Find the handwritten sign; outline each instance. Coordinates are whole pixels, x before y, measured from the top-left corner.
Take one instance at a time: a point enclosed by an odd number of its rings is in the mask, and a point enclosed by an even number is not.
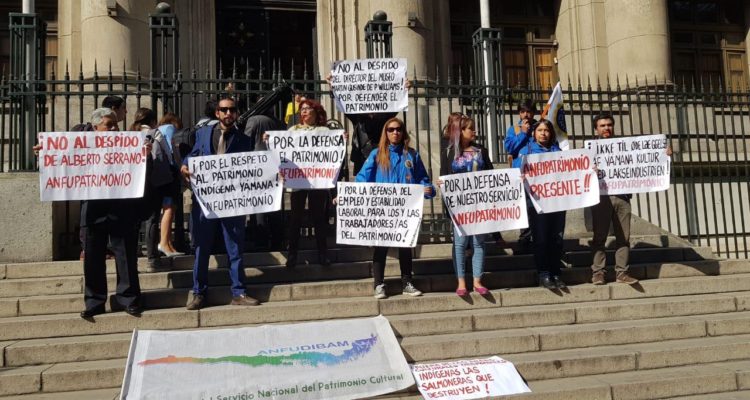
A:
[[[332,64],[331,79],[331,88],[337,109],[341,112],[349,114],[396,112],[407,110],[408,106],[408,91],[406,87],[406,76],[407,64],[405,58],[384,58],[382,59],[366,59],[337,61]]]
[[[519,170],[515,168],[508,168],[448,175],[439,177],[444,182],[440,188],[445,203],[452,218],[455,230],[459,236],[474,235],[492,232],[520,229],[528,227],[525,193]]]
[[[585,149],[534,154],[523,156],[522,172],[526,178],[526,188],[537,213],[548,213],[591,206],[599,203],[599,188],[592,158],[592,151]]]
[[[446,400],[471,399],[515,394],[520,393],[531,392],[511,362],[505,360],[499,357],[495,356],[487,359],[462,360],[427,364],[416,364],[411,366],[418,389],[425,399],[442,399]]]
[[[599,171],[599,185],[600,193],[611,195],[653,192],[668,190],[670,183],[670,177],[671,157],[667,155],[667,139],[665,135],[640,136],[605,139],[585,141],[585,147],[595,152],[595,163]]]
[[[82,200],[132,198],[143,197],[145,182],[147,155],[144,147],[146,135],[140,132],[88,132],[43,132],[38,134],[39,143],[42,147],[39,152],[40,180],[40,201]]]
[[[417,242],[421,223],[424,195],[424,186],[411,184],[361,183],[351,183],[339,182],[338,187],[337,220],[337,243],[366,246],[403,247],[415,247]]]
[[[344,130],[312,130],[308,131],[269,131],[268,147],[281,160],[280,173],[285,179],[284,186],[288,188],[303,189],[321,189],[334,188],[339,174],[342,163],[345,159],[346,144],[343,136]]]
[[[278,175],[278,160],[271,151],[258,151],[196,157],[189,159],[193,192],[206,218],[212,219],[276,211],[281,208],[283,188]]]

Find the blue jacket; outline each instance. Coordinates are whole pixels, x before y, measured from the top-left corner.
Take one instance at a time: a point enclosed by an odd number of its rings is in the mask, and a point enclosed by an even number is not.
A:
[[[557,142],[555,142],[548,148],[543,147],[536,142],[531,140],[525,147],[521,148],[518,154],[518,157],[513,160],[512,167],[516,168],[520,168],[523,160],[523,156],[530,154],[535,154],[553,152],[561,151],[561,150]]]
[[[407,184],[420,184],[432,188],[432,194],[424,196],[429,199],[435,196],[435,189],[430,180],[419,154],[415,150],[411,149],[405,154],[403,150],[403,144],[397,145],[389,145],[391,167],[389,171],[384,171],[378,166],[376,158],[379,149],[372,150],[355,179],[356,182],[398,183]]]
[[[199,156],[214,155],[215,153],[212,147],[212,139],[214,128],[219,129],[219,124],[215,124],[202,127],[196,131],[196,135],[195,144],[192,150],[182,161],[182,165],[189,165],[189,158]],[[233,127],[233,137],[225,153],[235,153],[251,151],[253,147],[253,144],[250,137]]]
[[[521,129],[520,125],[522,121],[519,120],[517,123],[508,127],[504,141],[504,146],[507,153],[514,158],[514,162],[518,157],[519,151],[531,141],[531,135]],[[516,135],[516,127],[518,127],[519,131]]]

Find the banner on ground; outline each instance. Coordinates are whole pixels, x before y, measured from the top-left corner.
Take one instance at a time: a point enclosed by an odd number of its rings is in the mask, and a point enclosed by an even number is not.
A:
[[[538,213],[548,213],[586,207],[597,204],[599,200],[599,185],[593,162],[593,152],[587,149],[572,150],[526,155],[522,165],[522,172],[525,176],[526,182],[526,189],[533,205]]]
[[[487,359],[462,360],[427,364],[416,364],[411,366],[417,386],[424,399],[458,400],[510,395],[520,393],[531,392],[511,362],[505,360],[499,357],[495,356]]]
[[[403,389],[415,384],[409,368],[387,319],[382,316],[372,318],[303,323],[288,325],[268,325],[257,327],[194,331],[134,331],[121,392],[121,399],[216,399],[243,399],[247,400],[268,399],[349,399],[371,397]]]
[[[337,61],[332,64],[331,73],[331,87],[337,108],[341,113],[350,114],[397,112],[408,110],[408,90],[406,86],[406,79],[407,63],[405,58],[384,58],[382,59],[366,59]]]
[[[598,169],[600,194],[613,195],[654,192],[668,190],[670,183],[670,177],[671,157],[667,155],[668,142],[666,136],[662,135],[653,135],[591,140],[585,142],[585,148],[594,150],[595,156],[595,163]]]
[[[494,232],[521,229],[528,227],[525,193],[521,178],[519,168],[508,168],[448,175],[439,177],[443,183],[440,187],[444,202],[451,216],[456,233],[460,236],[473,235]]]
[[[563,94],[560,82],[558,82],[554,88],[542,113],[542,118],[548,119],[554,126],[556,134],[556,138],[562,150],[569,150],[569,143],[565,118]]]
[[[343,134],[344,130],[312,130],[308,131],[269,131],[268,146],[281,162],[279,171],[284,178],[284,187],[298,189],[323,189],[334,188],[337,181],[342,163],[345,159],[346,145]]]
[[[80,132],[42,132],[38,134],[39,143],[42,147],[39,152],[38,159],[40,172],[40,197],[42,201],[83,200],[133,198],[143,197],[145,181],[147,154],[144,147],[145,141],[145,134],[141,132],[108,132],[82,131]]]
[[[207,156],[193,157],[189,159],[191,175],[190,179],[193,192],[206,218],[213,219],[269,212],[280,210],[282,201],[283,189],[279,176],[279,161],[271,151],[256,151]]]
[[[338,182],[337,212],[337,229],[336,233],[337,243],[364,246],[403,247],[415,247],[418,239],[421,222],[424,199],[424,186],[412,184],[366,183],[354,183]]]

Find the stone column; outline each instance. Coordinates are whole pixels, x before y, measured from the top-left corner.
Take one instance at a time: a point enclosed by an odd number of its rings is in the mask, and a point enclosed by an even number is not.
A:
[[[609,65],[609,73],[611,78],[619,77],[621,84],[627,77],[632,86],[637,76],[640,85],[647,76],[650,84],[656,78],[657,83],[664,83],[671,75],[667,0],[608,0],[604,3]]]
[[[750,2],[745,2],[744,7],[744,14],[746,34],[745,38],[746,50],[746,59],[748,63],[747,70],[750,73]]]
[[[149,41],[148,14],[154,12],[155,4],[154,0],[117,0],[117,16],[109,16],[105,1],[95,0],[81,0],[80,10],[81,20],[81,42],[84,77],[89,78],[93,76],[95,59],[100,76],[105,75],[111,59],[113,76],[134,76],[139,65],[142,74],[147,77],[150,71],[149,58]]]
[[[57,66],[56,70],[59,77],[62,77],[65,72],[66,65],[68,66],[71,77],[77,77],[80,69],[81,53],[81,3],[78,1],[58,0],[58,53]]]
[[[359,1],[345,0],[318,0],[317,5],[317,17],[319,65],[322,74],[329,70],[332,60],[366,58],[366,48],[364,40],[364,27],[375,11],[382,10],[386,12],[389,20],[393,23],[393,57],[407,57],[409,66],[409,77],[416,71],[417,76],[421,78],[427,76],[434,77],[436,60],[433,49],[436,43],[434,37],[436,15],[432,0],[382,0],[378,1],[368,0]],[[409,13],[413,13],[415,26],[409,26]],[[439,29],[449,29],[449,26],[444,26]]]
[[[555,37],[558,42],[557,55],[559,76],[564,85],[567,85],[568,77],[577,85],[579,76],[584,86],[589,78],[595,83],[597,79],[604,80],[609,70],[609,60],[607,48],[607,30],[605,21],[604,0],[598,0],[578,3],[578,0],[561,0],[556,24]]]

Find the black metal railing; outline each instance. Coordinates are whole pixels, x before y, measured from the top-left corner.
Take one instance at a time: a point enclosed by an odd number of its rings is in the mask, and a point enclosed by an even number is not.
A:
[[[710,246],[721,256],[748,257],[750,212],[746,210],[750,193],[750,166],[746,128],[750,126],[750,90],[746,88],[727,88],[719,82],[668,83],[647,79],[631,82],[614,80],[603,82],[576,79],[563,86],[568,132],[572,147],[581,148],[584,141],[593,137],[592,117],[603,112],[613,113],[618,135],[667,134],[673,149],[672,186],[668,191],[634,196],[633,212],[653,224],[699,245]],[[170,77],[171,85],[153,85],[150,78],[137,74],[131,78],[113,77],[110,66],[101,76],[97,71],[87,80],[80,73],[73,79],[67,69],[60,77],[52,71],[50,79],[25,79],[9,75],[0,80],[0,172],[27,170],[21,156],[28,153],[27,142],[19,139],[37,132],[20,132],[21,125],[13,122],[15,104],[23,104],[31,95],[39,104],[38,131],[64,131],[83,121],[106,95],[118,95],[125,98],[129,109],[151,105],[152,98],[157,98],[157,112],[176,111],[189,126],[201,117],[205,98],[215,96],[231,85],[242,107],[247,107],[283,80],[297,91],[320,100],[332,118],[340,120],[347,129],[352,128],[343,114],[336,110],[326,82],[305,72],[302,76],[281,76],[279,65],[268,71],[260,68],[256,74],[234,68],[230,76],[212,75],[197,71],[178,71]],[[440,135],[449,113],[457,111],[474,117],[483,143],[491,135],[501,144],[508,126],[515,122],[517,104],[527,98],[533,99],[541,110],[551,88],[506,87],[501,84],[488,85],[471,70],[467,81],[461,79],[462,70],[444,74],[447,80],[411,78],[410,108],[403,116],[432,178],[439,176]],[[426,202],[423,241],[450,240],[450,226],[444,215],[439,198]],[[500,144],[492,156],[501,167],[508,157]],[[273,111],[281,119],[286,105],[280,104]],[[128,127],[130,113],[121,128]]]

